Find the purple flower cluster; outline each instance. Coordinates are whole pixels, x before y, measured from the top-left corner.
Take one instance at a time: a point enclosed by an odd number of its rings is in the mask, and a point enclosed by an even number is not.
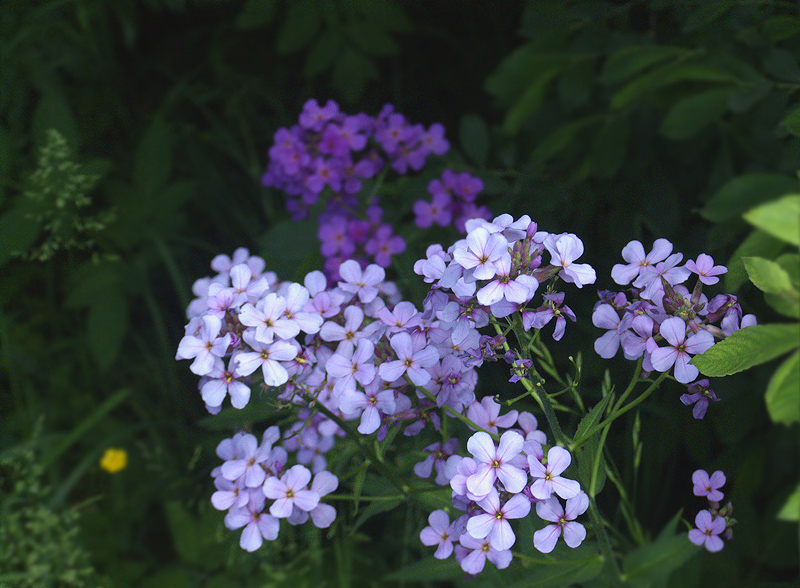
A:
[[[567,317],[574,321],[576,316],[564,304],[564,294],[549,287],[540,306],[530,304],[541,283],[558,277],[579,287],[595,282],[595,272],[589,265],[573,263],[583,252],[582,242],[574,234],[552,234],[538,230],[538,226],[526,215],[515,221],[510,215],[504,214],[489,222],[480,218],[466,221],[467,236],[445,251],[438,245],[429,246],[425,258],[415,262],[414,271],[433,287],[426,301],[426,309],[433,312],[453,329],[453,341],[457,344],[478,337],[477,329],[488,324],[490,315],[500,319],[520,311],[524,330],[540,329],[556,318],[554,339],[559,340],[564,332]],[[478,346],[468,343],[475,361],[494,353],[485,346],[489,339],[483,338]],[[544,253],[550,254],[550,263],[543,265]]]
[[[476,218],[488,220],[492,217],[488,208],[484,206],[477,207],[474,200],[483,188],[482,180],[467,173],[457,173],[446,168],[440,179],[433,179],[428,186],[428,191],[432,197],[432,201],[419,200],[414,204],[415,222],[419,228],[428,228],[435,224],[442,227],[449,226],[452,222],[459,232],[465,232],[466,221]]]
[[[696,528],[690,530],[688,536],[691,542],[699,546],[704,546],[709,552],[718,552],[725,546],[720,535],[722,535],[728,540],[732,540],[732,526],[737,522],[732,517],[733,508],[730,502],[724,507],[720,508],[720,503],[725,495],[718,489],[726,483],[726,477],[722,471],[715,471],[711,476],[703,469],[694,472],[692,478],[694,496],[705,496],[709,502],[709,509],[700,511],[695,518]]]
[[[393,235],[391,225],[380,222],[381,210],[375,201],[366,202],[366,212],[362,214],[362,204],[358,197],[365,179],[373,177],[388,167],[398,174],[421,170],[430,155],[442,156],[450,149],[441,124],[434,124],[427,128],[419,124],[413,124],[387,104],[375,118],[363,113],[348,115],[340,111],[339,106],[330,100],[322,107],[313,99],[305,103],[297,125],[279,129],[275,134],[268,167],[262,178],[262,184],[284,191],[290,196],[287,206],[295,220],[306,218],[310,209],[328,189],[325,210],[320,219],[319,236],[326,261],[325,270],[329,277],[338,281],[336,271],[340,263],[348,259],[359,259],[364,267],[371,262],[386,268],[392,255],[405,250],[405,242],[398,236]],[[459,189],[464,195],[475,188],[474,183],[460,181]],[[467,206],[461,216],[469,214]]]
[[[310,518],[317,528],[328,528],[337,515],[332,506],[321,502],[321,498],[338,488],[338,480],[336,476],[325,470],[317,472],[312,481],[312,473],[301,464],[284,470],[288,456],[284,447],[273,445],[281,437],[278,428],[273,426],[266,430],[260,444],[254,434],[238,433],[232,438],[223,440],[217,447],[217,455],[225,462],[211,472],[217,490],[211,497],[212,505],[219,510],[228,510],[223,523],[230,530],[243,529],[240,539],[240,546],[250,553],[260,548],[264,540],[272,541],[277,538],[281,519],[285,519],[292,525],[302,524]],[[267,500],[274,501],[267,506]]]
[[[454,554],[465,573],[476,574],[482,571],[488,558],[499,569],[507,567],[512,559],[511,547],[517,542],[510,521],[528,516],[534,504],[538,516],[550,524],[533,534],[534,547],[544,553],[551,553],[561,535],[569,547],[577,547],[586,537],[586,529],[574,519],[588,509],[588,498],[577,482],[561,476],[571,463],[571,455],[559,446],[550,447],[546,459],[542,444],[546,438],[538,429],[536,420],[531,413],[512,413],[503,417],[505,431],[496,445],[489,433],[482,431],[474,433],[468,441],[467,448],[472,457],[450,456],[443,465],[440,473],[450,484],[454,508],[464,513],[452,522],[444,510],[433,511],[428,518],[429,525],[420,532],[422,544],[438,547],[433,555],[440,560]],[[566,509],[559,499],[566,500]],[[512,429],[517,423],[520,429]]]
[[[617,284],[632,287],[624,292],[600,291],[600,300],[595,306],[592,318],[594,325],[607,331],[594,344],[596,352],[605,359],[613,357],[621,346],[625,359],[636,360],[643,357],[643,369],[648,372],[666,372],[674,369],[674,378],[687,385],[698,377],[700,371],[689,363],[692,356],[703,353],[713,346],[716,338],[724,338],[739,329],[757,323],[753,314],[744,316],[735,296],[721,293],[710,300],[703,294],[703,286],[718,283],[718,275],[728,272],[726,268],[716,265],[709,255],[703,254],[681,266],[682,253],[672,253],[673,245],[667,239],[657,239],[648,255],[639,241],[632,241],[622,249],[622,255],[627,264],[616,264],[612,270],[612,277]],[[689,394],[680,398],[686,405],[695,403],[694,418],[704,418],[709,399],[716,400],[705,379],[689,385]],[[697,274],[697,283],[691,292],[684,284],[692,274]]]

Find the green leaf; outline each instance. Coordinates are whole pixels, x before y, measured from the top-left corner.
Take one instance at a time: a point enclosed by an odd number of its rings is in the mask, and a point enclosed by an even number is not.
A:
[[[731,257],[727,264],[728,272],[725,276],[725,290],[729,292],[736,292],[748,279],[742,259],[749,256],[757,256],[767,258],[774,258],[786,246],[783,242],[760,230],[754,230],[745,239]]]
[[[798,486],[781,509],[777,515],[777,520],[792,521],[797,522],[800,518],[800,484]]]
[[[608,119],[595,137],[588,153],[578,172],[578,177],[583,178],[590,176],[609,178],[613,176],[624,162],[628,152],[628,146],[630,135],[630,126],[625,116],[615,116]]]
[[[47,90],[39,101],[32,114],[31,131],[35,146],[40,147],[45,144],[47,131],[54,128],[63,136],[73,153],[77,152],[80,146],[80,134],[69,104],[65,96],[59,90]]]
[[[633,80],[614,95],[611,102],[611,109],[621,109],[627,107],[645,95],[672,85],[684,82],[729,83],[736,83],[740,81],[735,75],[725,70],[702,64],[672,63],[660,67]]]
[[[319,74],[326,69],[336,60],[339,55],[344,43],[344,39],[340,30],[336,29],[329,29],[317,38],[313,44],[307,55],[304,70],[304,74],[308,77],[312,77]]]
[[[86,325],[89,349],[102,372],[108,370],[116,359],[119,353],[128,325],[128,313],[127,300],[121,292],[115,288],[104,292],[96,292],[95,299],[89,308]]]
[[[361,96],[369,80],[378,78],[378,71],[372,59],[347,47],[336,61],[332,74],[334,86],[347,101],[353,101]]]
[[[682,29],[685,32],[691,32],[699,29],[716,21],[727,11],[732,8],[736,3],[731,0],[715,0],[717,1],[700,3],[689,15]]]
[[[544,99],[548,86],[551,81],[561,70],[561,65],[557,64],[549,67],[539,72],[537,76],[529,85],[516,102],[509,110],[504,121],[504,130],[510,134],[516,134],[521,128],[540,107]]]
[[[733,179],[720,188],[708,202],[701,212],[702,217],[713,222],[721,222],[739,216],[754,206],[791,192],[798,190],[798,182],[796,178],[779,174],[767,173],[756,173],[739,176]]]
[[[475,115],[466,115],[461,118],[459,132],[460,142],[463,150],[468,157],[476,164],[481,167],[485,167],[489,150],[489,129],[483,119]]]
[[[247,30],[259,28],[266,26],[272,21],[275,15],[278,4],[278,0],[247,0],[247,1],[235,19],[235,26],[240,29]]]
[[[800,421],[800,352],[796,352],[783,363],[776,371],[770,381],[767,389],[765,398],[768,411],[772,420],[777,423],[788,425],[792,423]],[[800,325],[798,325],[798,336],[800,336]]]
[[[212,431],[226,431],[232,429],[240,429],[252,424],[267,421],[275,417],[276,409],[274,405],[267,403],[259,403],[251,402],[242,409],[237,409],[230,406],[225,407],[217,414],[204,417],[198,420],[197,424],[206,429]]]
[[[511,584],[506,588],[560,588],[586,582],[598,576],[603,568],[603,558],[599,552],[596,543],[585,542],[575,550],[559,544],[553,554],[547,556],[533,552],[534,556],[526,559],[527,578]]]
[[[651,543],[646,544],[629,553],[623,560],[624,576],[631,586],[638,588],[644,588],[655,584],[682,566],[692,557],[701,551],[701,548],[691,543],[685,534],[666,535]]]
[[[295,53],[310,43],[316,35],[321,25],[321,21],[318,7],[315,3],[308,0],[294,0],[290,4],[282,26],[278,34],[276,45],[277,53],[288,54]]]
[[[140,588],[189,588],[196,585],[198,573],[176,565],[159,568],[153,575],[149,576],[139,584]]]
[[[365,522],[377,514],[391,510],[403,503],[405,499],[388,499],[390,500],[371,501],[367,507],[363,509],[360,515],[352,527],[351,532],[355,532]]]
[[[603,489],[606,479],[606,465],[599,446],[599,434],[595,434],[590,437],[583,447],[579,459],[579,472],[586,492],[590,497],[594,497]]]
[[[717,343],[706,352],[693,358],[690,363],[696,366],[705,376],[716,377],[727,376],[774,359],[800,346],[800,325],[795,324],[771,324],[750,326],[735,332],[729,337]]]
[[[604,84],[611,85],[616,84],[648,68],[668,60],[689,54],[691,51],[681,47],[654,45],[633,45],[621,48],[611,55],[606,61],[598,81]]]
[[[774,262],[758,257],[744,257],[742,260],[749,277],[753,284],[763,292],[777,294],[791,291],[793,288],[788,274],[781,266]]]
[[[667,114],[660,128],[660,133],[671,140],[684,140],[692,137],[717,120],[724,114],[728,107],[728,101],[733,89],[728,88],[705,91],[685,98],[674,104]]]
[[[441,560],[433,558],[428,558],[421,561],[415,562],[387,575],[381,579],[385,582],[433,581],[442,580],[450,580],[458,578],[465,575],[459,564],[452,558]]]
[[[406,33],[413,30],[414,25],[408,17],[403,9],[393,0],[364,0],[359,5],[359,9],[372,21],[386,29],[393,32]]]
[[[172,134],[167,124],[162,117],[157,116],[147,129],[137,149],[134,160],[133,179],[136,190],[140,192],[139,196],[149,202],[152,208],[157,208],[157,192],[167,182],[172,166]]]
[[[568,123],[559,127],[540,142],[535,149],[532,155],[532,160],[540,162],[544,162],[566,149],[572,144],[576,142],[579,134],[588,128],[599,123],[604,118],[601,116],[591,116]]]
[[[774,294],[765,294],[765,301],[778,312],[788,317],[800,319],[800,255],[787,253],[779,257],[775,262],[788,276],[791,285],[791,289],[788,293]]]
[[[316,225],[310,221],[296,221],[285,220],[272,225],[261,238],[264,256],[270,260],[270,269],[276,272],[280,279],[299,279],[302,277],[295,274],[295,270],[309,257],[319,253],[319,242],[316,235]]]
[[[800,195],[788,195],[776,201],[768,203],[753,209],[744,214],[745,220],[760,229],[782,240],[794,245],[800,245]]]
[[[382,28],[374,22],[364,21],[349,22],[346,28],[349,37],[353,44],[366,54],[380,56],[389,56],[399,54],[400,48],[396,41]]]
[[[791,52],[784,49],[773,48],[764,63],[764,67],[768,73],[784,81],[791,82],[795,82],[800,81],[800,68],[796,55]]]
[[[797,137],[800,137],[800,106],[791,111],[783,120],[781,124],[784,126],[789,133]]]
[[[609,394],[602,398],[591,410],[586,416],[584,416],[578,425],[574,438],[576,440],[581,439],[587,431],[602,420],[602,417],[613,395]]]

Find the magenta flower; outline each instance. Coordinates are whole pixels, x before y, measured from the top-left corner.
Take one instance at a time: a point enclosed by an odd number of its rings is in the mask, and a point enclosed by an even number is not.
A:
[[[686,335],[686,323],[679,317],[672,317],[665,320],[660,327],[661,334],[668,343],[669,347],[658,347],[651,351],[651,360],[653,369],[659,372],[667,372],[674,364],[676,380],[682,383],[689,383],[699,375],[699,369],[689,363],[692,355],[701,354],[714,345],[714,337],[707,330],[702,330],[688,337]]]
[[[468,490],[476,496],[485,497],[491,490],[496,479],[500,479],[506,491],[513,493],[519,493],[525,487],[528,477],[524,471],[511,463],[522,450],[524,439],[520,434],[514,431],[507,431],[501,436],[499,446],[496,447],[490,435],[481,431],[472,435],[468,441],[467,448],[474,457],[476,464],[476,471],[467,478],[466,485]]]
[[[713,258],[706,254],[700,254],[696,261],[689,260],[685,265],[686,269],[694,273],[698,274],[700,282],[707,285],[711,285],[715,284],[720,280],[716,276],[724,274],[729,270],[724,266],[715,266]]]
[[[688,535],[691,542],[699,546],[703,546],[710,552],[718,552],[725,546],[719,535],[724,532],[727,527],[727,521],[722,517],[717,517],[713,518],[711,514],[708,510],[702,510],[696,515],[695,522],[696,528],[689,531]]]
[[[714,472],[711,476],[704,470],[701,469],[694,472],[692,476],[692,481],[694,485],[693,492],[695,496],[706,496],[710,502],[719,502],[723,499],[724,495],[719,489],[726,483],[726,476],[722,471],[718,470]]]
[[[436,510],[431,513],[428,518],[429,526],[425,527],[420,533],[420,539],[423,544],[427,546],[438,545],[433,557],[439,559],[446,559],[453,553],[454,526],[450,521],[449,517],[445,511],[441,510]]]
[[[586,529],[582,524],[575,522],[576,518],[587,510],[589,505],[588,495],[581,491],[577,496],[568,499],[564,508],[555,496],[536,504],[536,512],[541,519],[554,523],[534,532],[534,547],[542,553],[550,553],[554,548],[559,537],[563,534],[565,543],[572,548],[578,547],[586,537]]]
[[[488,537],[491,547],[498,550],[504,550],[509,549],[514,545],[516,537],[507,519],[516,519],[525,517],[529,514],[531,507],[531,501],[523,494],[516,494],[501,506],[499,495],[496,489],[492,488],[487,496],[478,503],[485,513],[471,517],[467,523],[467,530],[469,534],[477,539]]]
[[[554,445],[548,452],[546,466],[533,456],[528,456],[528,462],[530,470],[530,474],[534,481],[530,488],[533,496],[540,500],[549,499],[554,492],[563,499],[570,499],[576,496],[581,492],[579,482],[559,476],[568,468],[571,462],[571,455],[566,449]]]

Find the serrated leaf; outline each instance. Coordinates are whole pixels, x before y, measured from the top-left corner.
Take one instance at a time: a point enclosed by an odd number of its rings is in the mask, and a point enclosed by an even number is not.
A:
[[[757,256],[767,258],[773,258],[786,246],[783,242],[760,230],[754,230],[745,239],[731,257],[727,264],[728,272],[724,277],[725,281],[725,290],[729,292],[736,292],[747,280],[747,276],[742,259],[748,256]]]
[[[708,202],[701,212],[702,217],[713,222],[721,222],[739,216],[754,206],[763,202],[767,202],[777,197],[797,190],[799,185],[797,179],[779,174],[768,173],[745,174],[733,179],[720,188]]]
[[[543,101],[548,86],[551,81],[561,70],[561,64],[553,65],[539,72],[535,79],[531,82],[516,102],[509,110],[505,118],[503,127],[506,132],[510,134],[516,134],[521,128],[540,107]]]
[[[771,235],[794,245],[800,245],[800,195],[793,194],[753,209],[743,215],[748,222]]]
[[[276,46],[278,53],[287,54],[295,53],[310,43],[320,28],[321,22],[318,5],[308,0],[294,0],[289,6],[285,19],[277,37]]]
[[[460,142],[463,150],[468,157],[476,164],[481,167],[485,166],[489,150],[489,131],[488,127],[483,119],[474,115],[466,115],[461,119],[459,131]]]
[[[616,84],[648,68],[668,60],[688,54],[690,50],[680,47],[656,45],[632,45],[620,49],[613,53],[606,61],[598,81],[604,84]]]
[[[781,365],[772,376],[767,389],[765,397],[767,408],[771,418],[774,422],[787,425],[800,421],[800,352],[796,352]],[[798,324],[798,337],[800,337],[800,324]]]
[[[86,328],[88,340],[88,347],[99,367],[103,372],[112,366],[118,355],[128,326],[128,310],[127,301],[124,296],[119,290],[113,289],[102,292],[96,292],[95,298],[89,308]]]
[[[305,76],[312,77],[317,75],[329,67],[337,58],[343,45],[344,40],[341,32],[337,29],[330,29],[318,37],[307,54],[304,70]]]
[[[735,332],[730,336],[717,343],[704,353],[693,358],[690,363],[696,366],[705,376],[716,377],[731,375],[776,358],[800,346],[800,325],[796,324],[774,324],[750,326]]]
[[[135,190],[139,193],[139,197],[144,199],[154,206],[158,190],[167,182],[172,166],[172,134],[167,124],[162,117],[157,116],[147,129],[137,149],[134,160],[133,179]]]
[[[646,544],[629,553],[623,560],[623,565],[626,580],[633,586],[639,588],[649,587],[682,566],[688,560],[701,551],[701,548],[691,543],[685,534],[665,536],[651,543]]]
[[[797,137],[800,137],[800,106],[791,111],[783,120],[781,124],[784,126],[789,133]]]
[[[240,29],[249,30],[263,27],[269,24],[274,18],[278,4],[278,0],[248,0],[242,8],[235,20],[235,26]]]
[[[781,266],[774,262],[758,257],[744,257],[742,260],[749,277],[753,284],[763,292],[777,294],[791,291],[793,288],[788,273]]]
[[[702,92],[685,98],[675,103],[668,112],[660,128],[660,133],[671,140],[682,140],[690,138],[721,117],[728,108],[728,101],[733,89],[725,88]]]
[[[737,76],[725,70],[708,65],[680,63],[674,63],[662,66],[633,80],[614,95],[611,101],[611,108],[616,109],[625,108],[647,94],[678,83],[693,81],[711,83],[736,83],[740,81]]]
[[[777,515],[777,520],[792,521],[797,522],[800,518],[800,485],[798,485],[794,492],[790,495],[786,502]]]

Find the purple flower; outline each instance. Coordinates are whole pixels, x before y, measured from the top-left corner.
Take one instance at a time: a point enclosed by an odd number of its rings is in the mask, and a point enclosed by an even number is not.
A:
[[[720,280],[716,276],[727,273],[727,268],[723,266],[715,266],[713,258],[706,254],[700,254],[696,261],[688,260],[685,266],[691,272],[698,274],[700,282],[709,285],[715,284]]]
[[[427,546],[438,545],[433,557],[439,559],[446,559],[453,553],[453,543],[455,529],[446,512],[442,510],[436,510],[431,513],[428,518],[429,526],[424,528],[420,533],[420,539],[423,544]]]
[[[419,200],[414,203],[413,208],[415,215],[415,222],[419,228],[428,228],[434,223],[443,227],[449,225],[452,220],[452,201],[449,195],[444,193],[437,193],[433,197],[430,203],[423,200]]]
[[[536,504],[536,512],[541,519],[554,523],[535,532],[533,540],[535,548],[543,553],[550,553],[554,548],[558,538],[563,533],[565,543],[572,548],[578,547],[586,537],[586,531],[583,525],[573,521],[588,509],[589,503],[588,497],[583,491],[576,496],[567,500],[565,510],[555,496]]]
[[[492,278],[496,272],[495,262],[504,257],[510,257],[508,250],[508,242],[505,237],[497,233],[490,234],[488,230],[480,226],[468,234],[465,241],[459,242],[463,245],[455,247],[452,258],[464,269],[474,269],[473,274],[476,279],[486,280]]]
[[[382,414],[392,414],[397,410],[393,390],[383,390],[379,392],[369,391],[363,392],[352,390],[345,390],[339,403],[339,407],[342,412],[348,415],[356,414],[361,411],[361,419],[357,430],[361,433],[367,435],[372,433],[379,428]]]
[[[391,264],[391,256],[397,254],[402,253],[406,248],[406,244],[402,237],[392,234],[392,229],[390,225],[385,224],[380,226],[366,242],[364,246],[364,250],[368,255],[372,255],[376,264],[381,267],[389,267]]]
[[[513,427],[517,419],[518,411],[512,410],[503,416],[499,416],[501,405],[490,396],[486,396],[479,402],[474,402],[467,408],[467,415],[470,420],[486,431],[496,434],[498,433],[498,427],[507,428]]]
[[[702,510],[696,515],[695,522],[696,528],[689,531],[688,535],[691,542],[699,546],[703,546],[710,552],[718,552],[725,546],[719,535],[724,532],[727,526],[726,520],[722,517],[718,517],[712,518],[712,514],[707,510]]]
[[[361,266],[355,260],[347,260],[340,265],[339,272],[342,280],[338,285],[343,291],[353,295],[357,295],[360,301],[365,304],[370,302],[375,299],[379,291],[377,286],[385,279],[385,273],[383,269],[377,265],[371,264],[362,272]]]
[[[470,535],[478,539],[488,537],[491,547],[498,550],[504,550],[509,549],[514,545],[516,537],[507,519],[516,519],[525,517],[529,514],[531,507],[531,501],[522,494],[516,494],[501,506],[499,495],[496,489],[492,488],[487,496],[478,503],[485,513],[471,517],[467,524],[467,530]]]
[[[393,382],[406,374],[416,386],[423,386],[430,381],[431,375],[426,369],[436,364],[439,359],[439,354],[435,347],[431,345],[425,346],[424,338],[414,340],[408,333],[403,332],[395,335],[390,339],[390,345],[397,355],[397,360],[384,363],[379,366],[380,377],[387,382]]]
[[[528,456],[528,462],[530,470],[530,474],[534,481],[530,488],[533,496],[540,500],[545,500],[550,498],[553,492],[562,498],[567,499],[573,498],[581,492],[579,482],[559,476],[568,468],[571,462],[571,455],[566,449],[554,445],[548,452],[546,466],[533,456]]]
[[[476,496],[486,496],[491,490],[496,479],[500,479],[506,491],[513,493],[518,493],[525,487],[528,477],[523,470],[512,464],[512,460],[522,451],[524,440],[519,433],[512,431],[507,431],[501,436],[499,446],[495,446],[491,436],[485,432],[478,432],[472,435],[468,441],[467,448],[473,456],[476,463],[476,471],[467,478],[466,485],[468,490]]]
[[[711,476],[704,470],[701,469],[694,472],[692,476],[692,481],[694,485],[693,492],[695,496],[706,496],[710,502],[719,502],[723,499],[724,495],[719,489],[726,483],[726,478],[724,473],[719,470],[715,471]]]
[[[672,317],[665,320],[660,327],[661,334],[668,343],[669,347],[658,347],[651,351],[652,367],[659,372],[666,372],[675,364],[675,379],[682,383],[687,383],[698,377],[699,369],[689,363],[692,355],[701,354],[714,345],[714,338],[708,331],[702,330],[688,337],[686,335],[686,323],[679,317]]]
[[[681,395],[680,399],[683,404],[687,406],[694,404],[693,411],[693,416],[696,420],[704,418],[710,401],[719,401],[715,393],[709,386],[709,380],[705,378],[689,385],[688,388],[689,393]]]

